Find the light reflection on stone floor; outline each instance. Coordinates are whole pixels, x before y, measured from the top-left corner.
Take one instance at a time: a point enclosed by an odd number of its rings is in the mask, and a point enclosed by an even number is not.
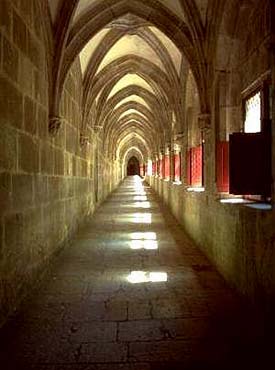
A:
[[[4,369],[19,369],[134,370],[221,369],[241,368],[249,363],[248,358],[253,364],[253,337],[247,312],[243,316],[241,304],[216,271],[180,228],[167,210],[161,212],[162,208],[148,186],[144,187],[137,179],[127,178],[123,183],[99,209],[92,220],[79,231],[70,247],[63,251],[55,262],[51,276],[46,279],[34,298],[25,303],[21,312],[1,333],[1,364],[5,364]]]

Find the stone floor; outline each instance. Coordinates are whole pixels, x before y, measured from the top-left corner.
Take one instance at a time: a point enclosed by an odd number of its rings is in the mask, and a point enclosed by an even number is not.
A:
[[[0,338],[1,369],[86,370],[119,370],[238,369],[253,367],[258,356],[254,356],[261,339],[255,332],[255,322],[251,324],[249,312],[242,305],[209,262],[193,244],[166,209],[160,204],[150,188],[142,183],[136,176],[127,179],[97,211],[92,221],[79,232],[70,246],[58,256],[51,275],[43,284],[35,296],[23,305],[20,315],[11,320],[2,331]]]

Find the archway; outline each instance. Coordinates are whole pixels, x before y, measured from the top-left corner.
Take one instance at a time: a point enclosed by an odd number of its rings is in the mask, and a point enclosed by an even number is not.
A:
[[[127,165],[127,176],[140,175],[140,166],[139,162],[137,158],[133,156],[133,157],[130,158]]]

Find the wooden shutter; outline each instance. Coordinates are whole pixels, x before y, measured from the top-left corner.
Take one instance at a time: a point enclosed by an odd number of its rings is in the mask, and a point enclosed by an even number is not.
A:
[[[259,133],[234,133],[230,135],[229,148],[229,192],[233,194],[247,195],[245,194],[253,195],[257,194],[259,195],[270,196],[271,192],[271,149],[270,136]]]

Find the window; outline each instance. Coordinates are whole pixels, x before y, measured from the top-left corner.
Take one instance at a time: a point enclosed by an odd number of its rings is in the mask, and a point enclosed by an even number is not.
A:
[[[244,132],[247,133],[254,133],[261,132],[261,95],[260,91],[255,94],[249,98],[245,100],[245,113]]]

